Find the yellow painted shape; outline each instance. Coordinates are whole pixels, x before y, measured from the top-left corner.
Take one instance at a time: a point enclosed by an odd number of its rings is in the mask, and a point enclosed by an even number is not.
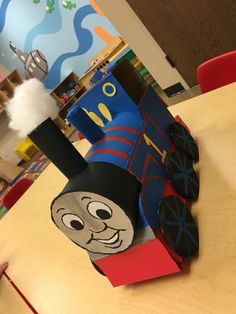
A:
[[[144,139],[147,145],[150,146],[151,146],[161,155],[162,159],[161,158],[162,163],[164,163],[167,153],[165,150],[161,151],[157,145],[145,134],[143,134]]]
[[[106,82],[103,86],[102,89],[103,93],[107,96],[109,97],[113,97],[116,93],[116,86],[110,82]],[[110,93],[107,92],[106,89],[107,86],[111,86],[113,89],[114,90]]]
[[[128,44],[125,44],[119,51],[110,58],[108,59],[110,63],[113,59],[115,59],[127,46],[128,48]]]
[[[86,108],[82,108],[93,121],[98,125],[102,127],[104,126],[104,124],[102,120],[93,112],[89,112]]]
[[[101,113],[108,121],[112,121],[112,117],[110,112],[109,110],[104,103],[99,103],[98,108]]]

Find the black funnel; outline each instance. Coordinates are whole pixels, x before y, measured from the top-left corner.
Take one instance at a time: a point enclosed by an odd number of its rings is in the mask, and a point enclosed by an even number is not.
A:
[[[49,117],[28,135],[28,136],[39,148],[56,166],[65,176],[69,179],[80,173],[84,169],[87,167],[87,163],[85,160],[61,131]]]

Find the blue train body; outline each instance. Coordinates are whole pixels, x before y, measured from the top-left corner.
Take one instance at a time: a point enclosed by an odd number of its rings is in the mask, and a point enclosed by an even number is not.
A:
[[[109,73],[81,97],[68,113],[67,120],[71,123],[90,141],[92,145],[85,158],[88,163],[107,163],[115,165],[131,173],[142,185],[139,202],[138,228],[146,234],[140,239],[139,244],[147,242],[147,238],[152,239],[158,239],[160,247],[156,249],[153,245],[150,250],[157,251],[166,258],[170,258],[169,262],[173,264],[168,271],[162,264],[158,264],[158,268],[164,268],[159,272],[153,265],[153,273],[150,277],[180,271],[183,258],[174,252],[170,246],[160,234],[160,229],[158,207],[162,199],[172,194],[179,196],[172,187],[168,178],[165,158],[177,149],[170,138],[169,132],[170,126],[174,124],[175,120],[168,110],[163,102],[151,88],[146,86],[144,92],[138,101],[134,101],[134,97],[130,96],[113,73]],[[124,270],[131,260],[131,266],[134,261],[131,257],[125,257],[127,253],[122,253],[117,256],[90,256],[109,278],[114,285],[122,284],[132,282],[133,279],[127,279],[128,273]],[[123,279],[118,278],[113,272],[117,265],[126,274]],[[111,269],[107,265],[107,261],[112,261],[115,266]],[[146,274],[142,274],[136,281],[145,279]],[[120,259],[117,263],[118,256],[121,260],[124,255],[125,265]],[[178,197],[185,203],[183,196]],[[188,176],[185,171],[183,176]],[[138,252],[145,255],[144,251]],[[149,258],[148,263],[152,264]],[[99,259],[103,261],[97,263]]]
[[[67,120],[78,128],[93,144],[85,157],[88,163],[97,162],[106,162],[114,164],[131,172],[142,184],[142,200],[143,208],[149,224],[155,232],[158,223],[157,210],[158,204],[163,195],[164,185],[166,177],[166,170],[164,165],[161,161],[163,152],[169,153],[173,144],[170,142],[168,130],[170,125],[176,121],[166,108],[164,104],[151,87],[147,88],[145,93],[139,104],[135,104],[123,89],[115,77],[110,73],[94,87],[81,97],[74,107],[70,110],[67,116]],[[92,111],[92,119],[95,115],[101,120],[95,119],[101,123],[92,128],[90,128],[92,121],[79,119],[81,109],[91,114]],[[105,105],[111,116],[106,116],[98,109],[101,103]],[[99,134],[99,128],[106,134],[101,139],[96,137],[96,130]],[[104,86],[106,86],[108,96],[104,94]],[[139,225],[146,225],[145,221]],[[94,138],[97,140],[90,140]]]

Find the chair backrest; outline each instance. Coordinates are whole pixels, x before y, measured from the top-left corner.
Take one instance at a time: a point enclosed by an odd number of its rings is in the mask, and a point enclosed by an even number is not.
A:
[[[24,178],[16,182],[16,183],[4,197],[2,201],[3,205],[9,210],[33,183],[32,181],[26,178]]]
[[[198,79],[202,93],[204,93],[234,82],[236,82],[236,50],[220,55],[205,62],[198,66],[197,73]]]

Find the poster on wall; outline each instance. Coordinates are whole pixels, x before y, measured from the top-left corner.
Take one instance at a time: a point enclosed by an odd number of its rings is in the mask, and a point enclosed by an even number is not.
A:
[[[88,62],[111,41],[119,35],[117,31],[96,4],[94,0],[66,1],[56,0],[36,0],[28,1],[6,0],[0,0],[0,63],[10,72],[16,68],[22,72],[27,78],[31,77],[35,77],[42,81],[47,89],[52,89],[72,71],[81,76],[89,67]]]

